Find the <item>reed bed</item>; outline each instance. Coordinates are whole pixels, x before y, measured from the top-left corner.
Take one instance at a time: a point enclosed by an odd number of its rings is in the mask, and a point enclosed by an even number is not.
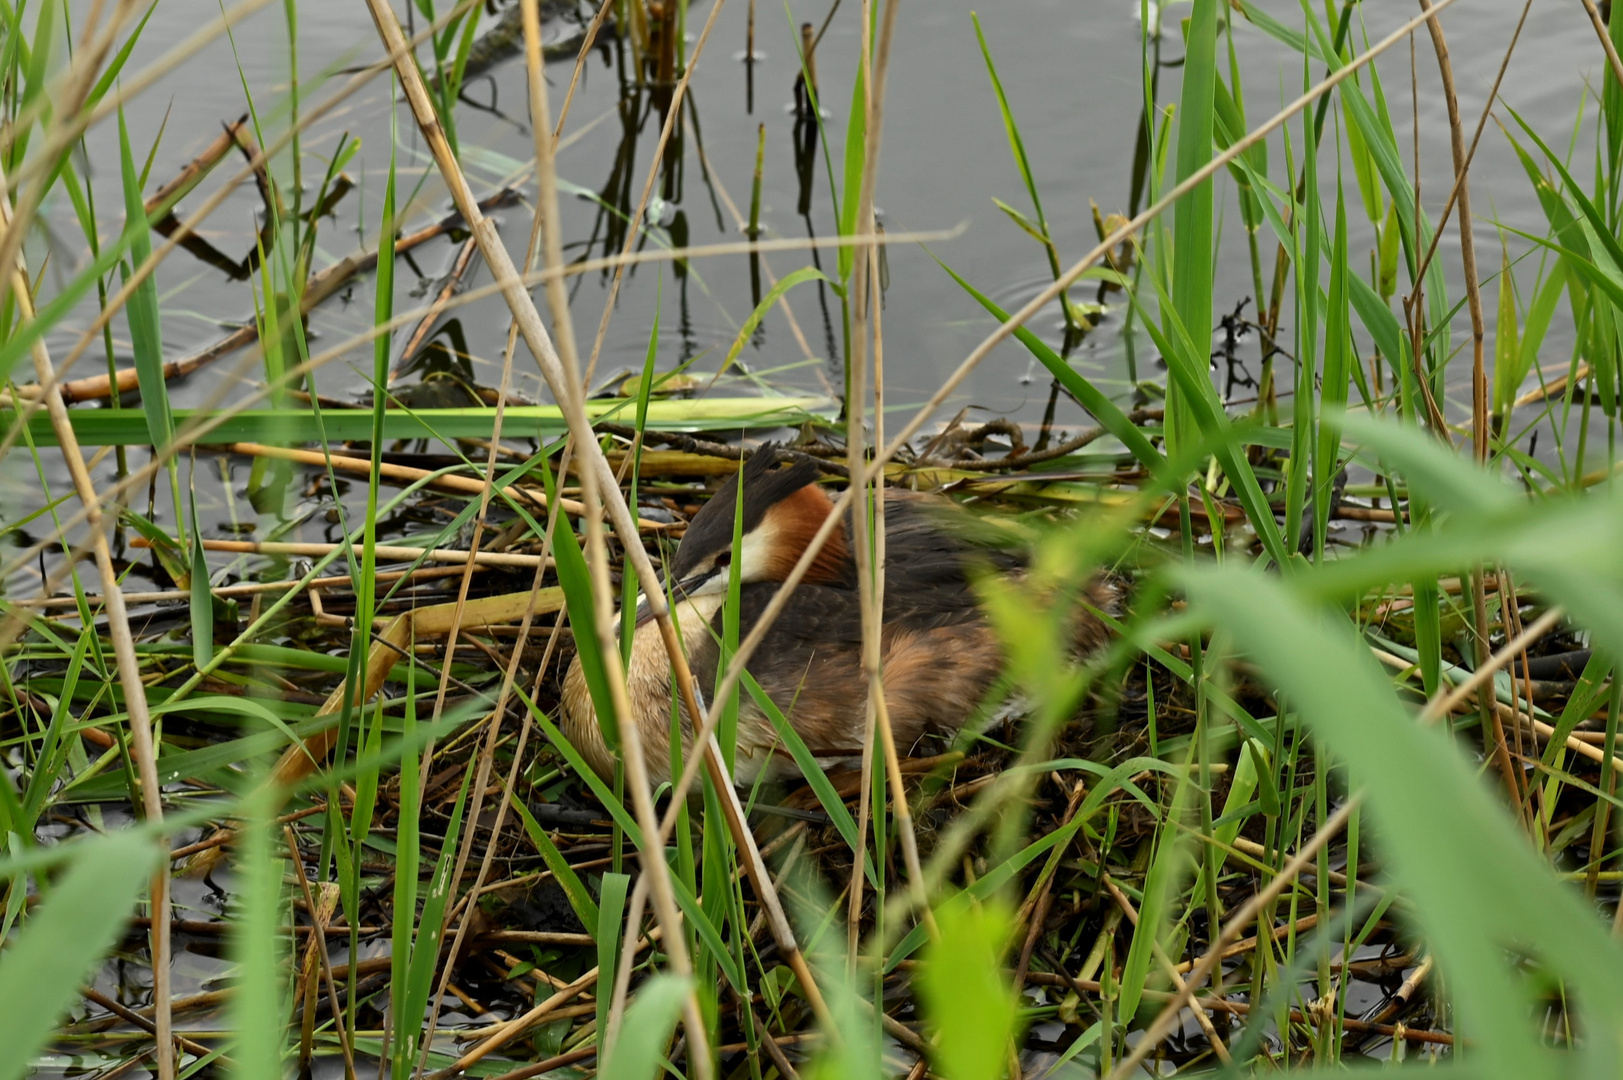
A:
[[[345,72],[300,72],[300,4],[282,5],[289,69],[273,100],[241,80],[250,107],[169,180],[125,124],[155,80],[268,5],[252,0],[223,11],[146,71],[127,66],[153,9],[40,0],[4,10],[0,314],[3,448],[43,491],[8,521],[1,647],[0,1076],[315,1077],[854,1077],[1247,1076],[1372,1062],[1490,1076],[1616,1076],[1623,1061],[1623,837],[1617,781],[1623,620],[1623,502],[1616,496],[1623,345],[1623,22],[1590,1],[1543,17],[1592,21],[1594,82],[1566,131],[1537,130],[1502,88],[1532,3],[1506,10],[1501,54],[1450,58],[1445,30],[1484,4],[1141,3],[1142,106],[1126,213],[1093,212],[1097,245],[1067,252],[1056,224],[1081,211],[1042,197],[1044,147],[1024,138],[996,21],[967,18],[1008,141],[1014,191],[986,191],[1050,282],[1013,312],[954,265],[953,231],[886,231],[880,218],[892,53],[915,11],[898,0],[855,0],[784,22],[747,0],[750,101],[758,37],[797,50],[797,152],[830,189],[835,236],[779,236],[762,201],[763,124],[739,243],[691,247],[663,214],[698,124],[689,79],[726,47],[711,38],[724,0],[605,0],[601,6],[366,1],[378,34]],[[628,709],[617,609],[642,594],[656,624],[669,623],[659,572],[693,513],[768,439],[813,459],[851,520],[872,662],[884,592],[883,486],[947,492],[1027,548],[1029,571],[981,590],[1008,657],[1006,676],[957,740],[898,748],[870,699],[862,767],[825,771],[783,726],[804,778],[735,788],[726,745],[760,633],[728,626],[717,684],[697,687],[679,647],[668,659],[699,750],[656,789],[634,725],[615,725],[622,768],[601,780],[558,729],[562,670],[578,654],[604,717]],[[886,392],[883,298],[890,250],[922,244],[989,333],[922,402]],[[601,53],[660,130],[652,162],[617,161],[589,244],[563,231],[557,162],[586,60]],[[710,258],[749,258],[754,306],[728,351],[672,364],[654,312],[616,302],[638,267],[685,286]],[[509,53],[524,66],[534,159],[496,186],[469,165],[464,90]],[[243,285],[254,319],[184,358],[163,342],[175,314],[153,271],[188,257]],[[1011,339],[1052,382],[1041,425],[953,417],[965,379]],[[358,140],[314,138],[364,87],[392,95],[387,176],[351,176]],[[438,332],[447,316],[497,304],[508,331],[498,378],[477,378]],[[824,396],[739,360],[764,323],[837,372]],[[1105,651],[1074,656],[1068,629],[1098,572],[1125,591]],[[209,534],[197,506],[223,462],[248,465],[240,537]],[[1214,310],[1214,259],[1225,229],[1244,232],[1253,295],[1233,314]],[[1076,361],[1086,341],[1114,333],[1159,358],[1127,381],[1092,379]],[[1235,37],[1264,41],[1297,82],[1272,105],[1242,85]],[[252,251],[222,254],[207,224],[239,184],[261,200]],[[411,311],[398,309],[397,265],[437,243],[451,268]],[[642,368],[604,382],[605,333],[627,319],[650,334]],[[337,256],[333,211],[358,189],[372,240]],[[826,26],[856,25],[853,84],[831,85]],[[1506,185],[1531,185],[1542,217],[1507,221],[1479,209]],[[1436,65],[1448,127],[1418,127],[1419,64]],[[371,314],[342,341],[310,327],[335,296]],[[819,289],[831,355],[817,357],[794,311]],[[1512,146],[1523,175],[1472,173],[1482,139]],[[1452,185],[1421,192],[1415,157],[1447,146]],[[1220,359],[1257,365],[1251,398],[1213,380]],[[329,541],[300,540],[289,501],[322,508]],[[528,215],[528,248],[510,251],[489,214]],[[1454,93],[1464,65],[1494,88],[1475,114]],[[81,233],[43,246],[48,209],[66,204]],[[87,157],[93,126],[117,126],[118,162]],[[187,955],[222,958],[217,976],[177,986]],[[609,282],[601,314],[570,291],[584,274]],[[1088,425],[1055,424],[1054,401],[1081,406]],[[428,175],[452,203],[422,212]],[[517,389],[538,368],[547,401]],[[77,259],[43,274],[41,251]]]

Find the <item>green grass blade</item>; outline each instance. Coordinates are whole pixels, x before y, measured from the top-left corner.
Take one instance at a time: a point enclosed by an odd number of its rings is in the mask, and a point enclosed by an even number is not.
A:
[[[233,1077],[242,1080],[278,1080],[282,1077],[283,1021],[286,1014],[282,1000],[282,952],[280,920],[283,902],[283,862],[277,855],[280,837],[274,826],[274,792],[262,787],[249,801],[240,852],[243,879],[242,912],[233,936],[233,948],[238,967],[238,983],[232,1002],[231,1019],[237,1038],[233,1053]]]
[[[597,923],[590,928],[596,936],[599,977],[596,992],[596,1015],[599,1038],[606,1032],[612,996],[610,988],[614,985],[622,951],[626,901],[630,882],[629,875],[611,872],[603,875],[600,888]]]
[[[771,429],[820,422],[834,411],[827,397],[795,397],[660,399],[649,401],[647,423],[649,430],[697,432]],[[290,443],[365,441],[372,437],[371,409],[324,410],[319,421],[308,409],[248,409],[229,415],[210,428],[198,441],[207,444],[250,441]],[[384,421],[384,439],[488,439],[493,431],[494,409],[471,407],[440,409],[387,409]],[[70,410],[69,418],[82,446],[151,444],[145,418],[133,410]],[[549,440],[568,431],[558,406],[510,406],[506,411],[503,430],[508,438]],[[618,421],[635,407],[631,399],[593,399],[585,407],[594,421]],[[49,417],[39,410],[29,420],[29,434],[39,446],[57,445]],[[211,421],[217,414],[201,410],[177,409],[173,414],[178,430]],[[15,411],[0,409],[0,424],[15,423]]]
[[[1127,448],[1140,463],[1153,471],[1164,465],[1164,459],[1143,434],[1113,402],[1076,371],[1055,351],[1025,327],[1015,329],[1015,337],[1038,359],[1072,396]],[[1007,321],[1009,314],[932,254],[936,261],[949,276],[1000,322]]]
[[[1176,578],[1207,619],[1226,630],[1309,722],[1317,738],[1349,766],[1356,785],[1369,789],[1369,807],[1394,879],[1415,902],[1415,917],[1448,977],[1462,1025],[1473,1032],[1481,1075],[1509,1078],[1551,1074],[1550,1054],[1576,1055],[1595,1068],[1623,1053],[1623,1033],[1603,1017],[1623,1016],[1623,955],[1578,896],[1557,883],[1548,866],[1535,857],[1506,812],[1477,779],[1476,770],[1439,730],[1417,726],[1387,687],[1386,677],[1357,643],[1345,618],[1308,607],[1280,582],[1259,573],[1230,568],[1210,571],[1184,570]],[[1530,925],[1540,927],[1533,946],[1543,962],[1580,992],[1569,1001],[1601,1023],[1592,1040],[1561,1051],[1545,1049],[1529,1013],[1534,987],[1521,979],[1502,946],[1526,940]]]
[[[690,980],[667,973],[657,975],[641,986],[625,1015],[615,1042],[606,1049],[605,1058],[599,1074],[607,1080],[653,1080],[662,1075],[664,1055],[690,990]]]
[[[0,1080],[19,1080],[33,1069],[35,1057],[78,994],[79,987],[121,935],[138,894],[155,863],[155,850],[146,839],[126,834],[81,844],[72,865],[0,959],[0,1000],[7,1004],[0,1012]]]
[[[1180,183],[1206,165],[1212,157],[1216,66],[1217,18],[1219,0],[1194,0],[1187,31],[1182,95],[1177,114],[1176,180]],[[1212,278],[1214,199],[1213,184],[1208,180],[1179,200],[1174,208],[1171,295],[1179,319],[1196,341],[1209,341],[1212,324]],[[1165,423],[1169,452],[1175,455],[1181,446],[1195,439],[1200,428],[1185,401],[1186,392],[1178,383],[1168,381]]]
[[[765,295],[740,328],[719,369],[718,376],[728,371],[766,315],[782,296],[796,285],[809,280],[819,280],[833,284],[827,276],[814,267],[802,267],[785,276]]]
[[[578,919],[590,934],[599,934],[601,922],[599,908],[576,873],[524,803],[509,789],[506,793],[510,804],[518,814],[527,834],[538,850],[568,899]]]
[[[173,438],[174,426],[164,373],[159,309],[155,278],[149,274],[130,297],[126,309],[150,445],[162,449]],[[126,280],[151,258],[150,234],[123,113],[119,108],[119,143],[130,260],[123,269]]]

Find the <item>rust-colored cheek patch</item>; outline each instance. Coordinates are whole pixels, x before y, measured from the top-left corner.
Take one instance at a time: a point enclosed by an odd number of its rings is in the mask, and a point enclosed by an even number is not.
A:
[[[769,572],[776,581],[786,578],[832,510],[832,502],[819,485],[809,484],[780,502],[769,511],[763,526],[772,530],[774,537],[768,562]],[[814,582],[841,581],[848,554],[843,524],[833,532],[809,569],[806,580]]]

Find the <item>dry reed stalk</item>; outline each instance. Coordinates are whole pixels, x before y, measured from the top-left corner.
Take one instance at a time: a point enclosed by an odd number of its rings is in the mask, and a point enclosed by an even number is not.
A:
[[[672,968],[679,976],[692,977],[692,962],[682,935],[662,846],[645,842],[658,823],[636,715],[631,705],[623,667],[611,658],[605,665],[615,715],[621,718],[621,748],[627,781],[645,841],[639,848],[644,875],[650,879],[657,918],[665,933]],[[598,469],[595,458],[607,464],[587,427],[571,431],[573,447],[587,458],[581,478],[585,514],[587,563],[591,577],[597,642],[604,658],[618,657],[609,562],[601,512],[607,487],[619,499],[619,478]],[[543,73],[539,66],[539,18],[528,5],[524,10],[528,79],[538,178],[538,214],[548,268],[563,267],[553,147],[547,134],[550,116]],[[567,296],[560,278],[552,278],[545,291],[556,334],[557,358],[564,394],[558,398],[584,417],[587,374],[583,380]],[[696,985],[684,998],[683,1013],[691,1060],[701,1080],[710,1080],[715,1068]],[[693,67],[690,62],[672,101],[653,161],[649,182],[650,189]],[[668,28],[662,51],[666,83],[674,51]],[[627,245],[634,241],[642,210],[641,206],[628,231]],[[642,575],[645,592],[656,592],[655,577]],[[637,922],[628,922],[627,936],[636,938]],[[682,691],[694,697],[690,673]],[[647,561],[638,538],[628,540]],[[716,0],[705,37],[722,2]],[[618,1026],[611,1009],[610,1027]],[[680,649],[671,649],[673,661]]]
[[[1340,832],[1363,801],[1363,792],[1358,792],[1350,796],[1269,883],[1232,914],[1217,938],[1191,969],[1184,986],[1171,995],[1164,1009],[1144,1031],[1140,1039],[1110,1075],[1110,1080],[1126,1080],[1173,1029],[1178,1014],[1188,1006],[1221,960],[1223,951],[1290,883],[1315,858],[1318,851]]]
[[[865,850],[873,733],[878,730],[911,892],[932,940],[940,935],[924,892],[915,831],[899,766],[899,757],[884,695],[881,648],[883,611],[883,509],[874,520],[879,536],[871,542],[866,512],[852,514],[853,541],[862,613],[862,660],[868,683],[858,835]],[[851,360],[848,382],[848,464],[856,499],[871,499],[883,508],[883,473],[874,489],[868,489],[865,474],[864,420],[868,378],[870,314],[878,305],[870,306],[878,293],[873,243],[867,243],[854,249]],[[869,77],[864,79],[865,144],[856,221],[857,231],[875,236],[874,195],[882,146],[884,98],[899,0],[889,0],[885,7],[876,56],[870,34],[872,22],[868,0],[863,1],[861,62]],[[848,925],[850,953],[854,963],[861,910],[864,858],[857,852],[849,890]],[[882,390],[875,378],[876,415]],[[872,347],[880,348],[877,333]]]
[[[347,575],[318,578],[305,582],[295,580],[264,582],[248,582],[210,588],[211,595],[223,599],[295,590],[344,588],[353,584],[353,578]],[[379,572],[374,579],[381,582],[428,580],[460,573],[461,568],[438,567],[404,571]],[[125,605],[190,601],[192,595],[189,590],[166,590],[149,592],[124,592]],[[80,601],[78,597],[61,597],[52,596],[7,601],[16,607],[34,609],[68,608],[77,612]],[[102,603],[103,599],[99,594],[88,594],[82,599],[93,609]]]
[[[1430,17],[1427,26],[1437,59],[1449,121],[1450,147],[1455,173],[1454,187],[1457,191],[1459,232],[1473,347],[1472,386],[1473,415],[1472,432],[1473,451],[1478,462],[1486,462],[1489,450],[1489,404],[1484,355],[1485,328],[1474,246],[1474,220],[1471,210],[1468,176],[1470,160],[1466,152],[1459,107],[1450,57],[1440,20]],[[1433,10],[1431,0],[1418,0],[1421,10],[1429,15]]]
[[[525,272],[533,270],[541,234],[546,234],[547,266],[563,266],[558,228],[555,165],[557,134],[548,130],[549,115],[542,61],[538,0],[520,0],[525,46],[527,78],[531,88],[531,123],[536,145],[536,171],[539,195],[525,257]],[[490,721],[490,731],[481,757],[471,822],[477,822],[494,754],[495,742],[532,624],[533,608],[526,612],[518,639],[505,666],[502,685]],[[491,493],[504,406],[511,381],[517,326],[516,319],[509,330],[490,452],[471,546],[476,550],[484,529]],[[418,1072],[424,1068],[446,990],[469,925],[472,907],[468,904],[459,920],[429,1015],[429,1028],[419,1055]],[[509,800],[505,798],[499,804],[487,846],[469,896],[478,896],[490,871],[498,839],[505,823]],[[532,727],[532,715],[526,710],[504,790],[512,792]],[[452,883],[453,892],[461,880],[477,829],[476,824],[469,828],[460,847]],[[567,356],[572,356],[573,338],[565,299],[562,323],[555,308],[554,319]],[[465,605],[473,570],[471,553],[459,586],[458,606]],[[451,666],[448,662],[442,670],[435,706],[437,716],[447,692]],[[543,539],[543,556],[549,553],[557,518],[553,507]],[[531,594],[538,597],[542,583],[542,566],[537,567]],[[549,301],[554,287],[562,297],[562,280],[549,287]],[[577,61],[577,71],[589,45],[584,42]],[[548,649],[557,636],[561,620],[554,626]],[[446,913],[444,926],[457,914],[453,908]],[[476,249],[476,241],[470,238],[465,250]]]
[[[400,26],[382,0],[367,1],[396,67],[406,94],[440,171],[474,233],[523,335],[564,411],[572,435],[586,456],[590,475],[586,493],[588,527],[598,527],[591,510],[593,497],[601,492],[631,562],[642,581],[658,580],[616,480],[593,437],[580,385],[566,370],[498,235],[478,211],[466,181],[438,123],[420,75],[404,48]],[[713,737],[701,752],[713,774],[730,830],[751,872],[752,883],[767,910],[778,946],[815,1006],[823,1004],[759,854]],[[691,970],[679,931],[680,921],[664,860],[656,847],[644,850],[644,866],[652,880],[656,915],[667,930],[667,945],[676,971]],[[643,820],[645,845],[652,845],[658,833],[642,750],[633,725],[626,725],[625,758],[638,816]],[[690,715],[699,715],[691,675],[662,594],[656,589],[646,593]],[[626,701],[623,673],[610,664],[610,690],[620,706]],[[696,1058],[707,1063],[702,1025],[689,1033]],[[690,994],[687,1009],[691,1021],[697,1015],[697,998]]]
[[[977,346],[883,449],[879,448],[860,476],[870,482],[994,349],[1051,302],[1087,270],[1189,192],[1206,181],[1313,102],[1394,45],[1431,16],[1426,13],[1413,18],[1303,94],[1167,192],[1158,201],[1122,225],[1002,323]],[[832,512],[808,543],[807,548],[747,635],[718,683],[715,699],[718,703],[737,688],[739,676],[853,502],[855,476],[852,485],[835,502]],[[690,762],[672,788],[672,802],[685,798],[697,773],[697,763]],[[697,737],[713,736],[722,709],[713,704]],[[1432,12],[1439,12],[1457,0],[1438,0]]]
[[[1521,713],[1502,703],[1495,701],[1493,706],[1501,721],[1507,720],[1517,723],[1528,723],[1539,738],[1547,742],[1555,735],[1555,728],[1544,722]],[[1582,733],[1573,732],[1567,735],[1563,743],[1566,748],[1597,763],[1605,763],[1605,754],[1599,747],[1585,740]],[[1387,667],[1400,671],[1412,671],[1415,666],[1412,662],[1380,649],[1371,649],[1371,655]],[[1497,668],[1508,663],[1515,657],[1496,654]],[[1623,758],[1613,757],[1613,767],[1623,772]]]
[[[725,0],[713,0],[712,7],[699,37],[672,94],[650,164],[638,205],[626,227],[622,256],[631,254],[640,237],[640,228],[670,138],[679,117],[691,76]],[[624,273],[623,264],[616,267],[588,361],[584,373],[584,384],[589,384],[596,367]]]
[[[285,448],[253,443],[226,443],[226,450],[247,456],[274,458],[319,467],[330,465],[334,470],[367,476],[372,472],[369,460],[322,452]],[[379,478],[410,483],[428,480],[431,487],[463,494],[480,494],[486,489],[487,481],[453,475],[435,476],[433,471],[384,462],[380,465]],[[511,485],[503,490],[539,510],[546,511],[548,503],[544,493],[530,488]],[[660,532],[671,528],[667,523],[638,519],[638,529],[650,532]],[[584,506],[576,500],[559,499],[562,509],[578,516],[584,513]],[[494,475],[493,469],[487,466],[487,478]]]
[[[324,940],[333,909],[330,901],[319,909],[311,889],[295,834],[290,824],[284,824],[283,830],[298,884],[313,922],[307,952],[307,964],[311,958],[319,960],[335,1030],[338,1036],[348,1078],[356,1076],[352,1046],[344,1021],[344,1011],[338,1000],[331,959]],[[305,1000],[304,1047],[309,1046],[314,1011],[307,992]],[[308,1067],[309,1055],[306,1051],[300,1067]],[[336,890],[335,884],[323,883],[324,890]],[[322,919],[314,919],[318,909],[326,913]]]
[[[1459,199],[1457,220],[1461,246],[1461,258],[1472,336],[1472,449],[1478,464],[1486,464],[1490,449],[1491,406],[1484,357],[1485,328],[1474,245],[1474,220],[1471,210],[1468,175],[1470,160],[1465,149],[1461,119],[1451,62],[1440,20],[1431,17],[1426,24],[1437,59],[1448,116],[1451,154],[1455,172],[1454,187]],[[1524,797],[1517,767],[1512,762],[1505,733],[1492,706],[1492,688],[1484,686],[1479,693],[1479,707],[1485,737],[1492,740],[1487,749],[1495,761],[1514,804],[1520,809]],[[1481,567],[1471,574],[1471,585],[1476,660],[1479,665],[1486,661],[1489,651],[1486,594]],[[1431,0],[1418,0],[1422,12],[1432,12]]]
[[[430,549],[391,545],[375,545],[374,550],[380,561],[410,562],[420,559],[431,562],[465,564],[471,560],[488,567],[537,568],[548,565],[548,560],[536,555],[445,549]],[[298,557],[321,557],[336,551],[348,551],[358,556],[365,549],[363,544],[339,544],[323,542],[267,542],[203,539],[199,542],[205,550],[246,554]],[[130,543],[134,548],[149,548],[153,546],[145,537],[132,537]]]
[[[587,28],[578,54],[553,133],[554,140],[558,140],[567,119],[586,59],[594,45],[598,34],[607,17],[616,5],[609,3],[600,3],[597,11]]]
[[[48,392],[44,400],[67,468],[82,505],[105,601],[111,638],[130,731],[131,751],[137,770],[144,819],[156,826],[163,821],[162,793],[156,767],[156,755],[145,689],[117,569],[113,563],[99,496],[88,472],[60,394]],[[170,995],[169,860],[164,857],[150,884],[152,993],[157,1007],[154,1023],[159,1080],[173,1080],[175,1067],[171,1017],[167,1002]],[[36,317],[26,272],[20,258],[17,234],[22,231],[4,197],[0,197],[0,252],[10,248],[7,263],[12,272],[0,276],[9,285],[22,322],[26,325]],[[36,376],[43,385],[54,381],[55,371],[43,335],[36,337],[31,349]],[[167,851],[168,840],[156,832],[154,842]],[[0,168],[0,185],[4,184],[4,171]]]
[[[187,194],[216,166],[245,135],[249,115],[245,114],[234,122],[223,126],[222,132],[168,182],[158,188],[143,204],[148,216],[170,211]]]
[[[1478,121],[1470,146],[1464,158],[1465,170],[1456,170],[1455,180],[1438,221],[1438,226],[1427,249],[1425,256],[1420,262],[1416,278],[1423,278],[1435,254],[1446,224],[1458,200],[1462,183],[1472,161],[1494,103],[1498,98],[1498,92],[1531,6],[1531,0],[1525,0],[1522,12],[1502,60]]]
[[[81,989],[81,995],[86,1000],[104,1009],[117,1019],[154,1034],[156,1026],[152,1019],[97,991],[91,985]],[[201,1044],[177,1034],[174,1041],[181,1048],[199,1058],[209,1058],[213,1051]],[[227,1068],[232,1068],[233,1064],[228,1057],[222,1056],[212,1059]]]
[[[1204,1009],[1197,1006],[1191,1010],[1216,1057],[1225,1064],[1230,1063],[1231,1057],[1225,1043],[1212,1024]],[[1152,948],[1156,959],[1178,993],[1187,993],[1188,987],[1178,966],[1174,964],[1158,940],[1152,939]],[[1112,899],[1122,911],[1129,923],[1136,929],[1139,924],[1139,916],[1131,901],[1115,882],[1109,874],[1102,874],[1102,882]]]
[[[1432,723],[1449,714],[1479,688],[1486,688],[1491,694],[1494,674],[1510,663],[1529,646],[1539,640],[1560,622],[1566,613],[1557,605],[1550,609],[1490,657],[1485,657],[1470,677],[1448,692],[1429,702],[1421,714],[1422,723]]]
[[[1608,29],[1596,5],[1594,0],[1581,0],[1606,54],[1610,68],[1620,87],[1623,88],[1623,63],[1611,39]]]

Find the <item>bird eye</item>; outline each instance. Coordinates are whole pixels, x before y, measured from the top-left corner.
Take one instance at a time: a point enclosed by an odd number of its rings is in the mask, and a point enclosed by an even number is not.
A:
[[[724,569],[730,566],[731,558],[731,552],[723,552],[717,556],[714,563],[714,567],[719,570]]]

